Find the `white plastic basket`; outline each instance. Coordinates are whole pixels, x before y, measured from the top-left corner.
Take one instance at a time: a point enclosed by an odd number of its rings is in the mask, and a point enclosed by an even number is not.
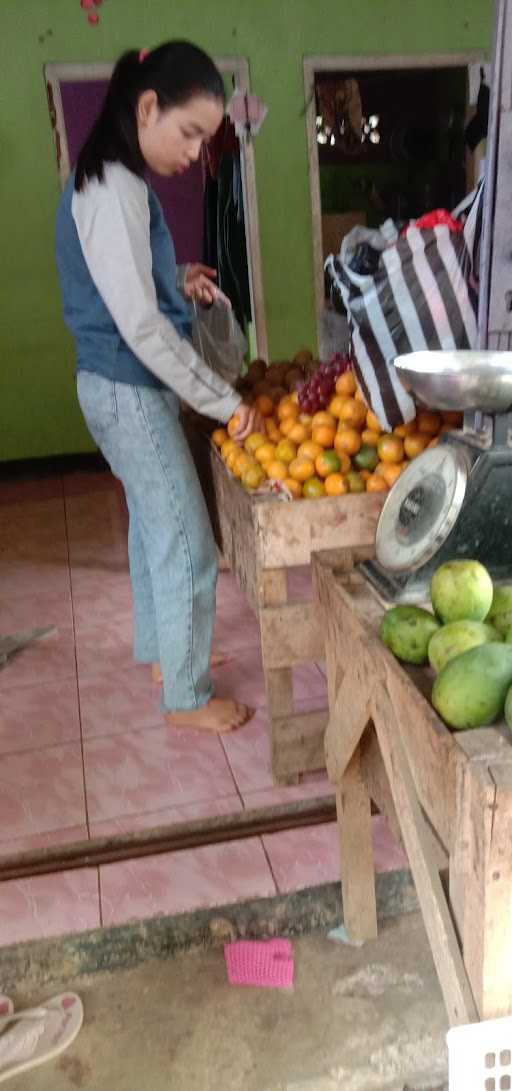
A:
[[[512,1016],[453,1028],[447,1033],[447,1039],[449,1054],[449,1091],[512,1091]]]

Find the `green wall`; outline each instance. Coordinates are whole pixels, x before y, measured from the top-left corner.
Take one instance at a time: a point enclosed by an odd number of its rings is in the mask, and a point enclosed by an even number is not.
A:
[[[302,59],[305,54],[356,54],[438,52],[490,48],[493,0],[361,0],[203,0],[146,0],[108,0],[101,10],[101,24],[90,28],[76,0],[0,0],[0,142],[0,206],[2,210],[2,279],[0,297],[0,460],[91,450],[91,443],[76,403],[73,378],[73,347],[62,322],[53,254],[53,221],[59,190],[43,80],[43,63],[50,61],[111,61],[127,47],[150,46],[168,37],[186,36],[217,55],[244,54],[250,60],[252,88],[269,102],[270,113],[256,142],[257,172],[265,294],[271,354],[279,358],[314,339],[311,221],[305,133]]]

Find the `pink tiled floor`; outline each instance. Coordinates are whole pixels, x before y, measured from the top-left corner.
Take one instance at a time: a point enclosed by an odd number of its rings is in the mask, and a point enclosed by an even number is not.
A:
[[[220,738],[168,731],[161,720],[158,689],[150,682],[148,669],[133,662],[131,651],[131,606],[126,547],[127,515],[119,488],[108,473],[77,473],[39,480],[0,484],[0,633],[8,633],[38,626],[54,626],[56,631],[0,669],[0,855],[51,845],[332,794],[325,773],[310,774],[298,788],[275,788],[272,781],[258,623],[230,573],[219,576],[215,646],[231,658],[215,675],[216,692],[246,699],[257,711],[244,731]],[[292,890],[339,878],[338,847],[334,824],[227,844],[35,879],[0,883],[0,944],[209,905]],[[294,672],[294,695],[304,711],[326,704],[325,679],[321,664],[304,666]],[[403,860],[382,820],[375,820],[375,853],[379,869],[403,866]],[[293,597],[309,597],[311,589],[309,570],[294,571],[289,588]]]

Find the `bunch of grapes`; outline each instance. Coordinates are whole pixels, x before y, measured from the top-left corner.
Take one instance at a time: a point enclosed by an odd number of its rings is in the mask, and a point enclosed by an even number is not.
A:
[[[351,362],[349,358],[336,354],[329,362],[321,364],[319,368],[308,381],[303,384],[298,393],[300,411],[311,415],[325,409],[328,405],[335,392],[336,382],[340,375],[351,368]]]

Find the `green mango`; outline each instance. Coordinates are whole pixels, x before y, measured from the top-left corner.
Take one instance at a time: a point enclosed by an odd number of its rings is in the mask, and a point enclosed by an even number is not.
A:
[[[473,647],[492,642],[500,642],[501,637],[493,626],[484,622],[463,620],[448,623],[432,635],[428,648],[428,656],[430,664],[437,673],[452,659]]]
[[[512,731],[512,685],[508,691],[506,696],[504,712],[506,724]]]
[[[421,664],[428,661],[428,648],[431,637],[440,627],[438,620],[428,611],[419,607],[406,605],[400,605],[392,608],[385,613],[379,631],[381,640],[393,653],[400,660],[415,664]]]
[[[445,623],[461,620],[484,621],[489,613],[493,597],[493,584],[487,569],[477,560],[454,560],[442,564],[434,573],[431,583],[431,600],[436,615]]]
[[[432,705],[449,726],[458,729],[475,728],[493,723],[503,712],[508,690],[512,682],[512,646],[504,643],[487,643],[473,648],[450,660],[436,678],[432,692]]]
[[[512,585],[503,585],[494,587],[492,603],[488,614],[486,620],[493,623],[492,624],[504,637],[512,627]]]

